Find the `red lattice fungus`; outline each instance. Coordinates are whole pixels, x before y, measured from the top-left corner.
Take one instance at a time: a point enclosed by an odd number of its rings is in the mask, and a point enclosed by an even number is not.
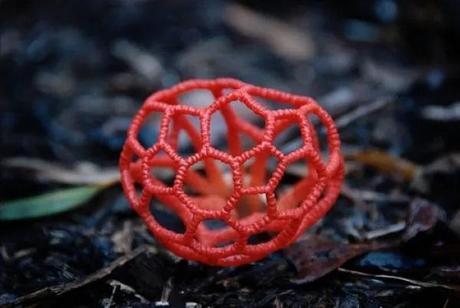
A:
[[[250,85],[234,79],[190,80],[154,94],[148,98],[132,122],[120,159],[122,185],[132,207],[142,218],[149,229],[169,250],[182,257],[212,265],[229,266],[245,264],[259,259],[290,244],[329,210],[338,196],[344,173],[339,136],[333,120],[313,99]],[[145,126],[150,129],[149,140],[156,139],[153,145],[145,147],[138,141],[145,137]],[[283,177],[289,167],[303,176],[294,183],[291,176]],[[159,210],[165,216],[177,217],[177,222],[167,224],[157,216]]]

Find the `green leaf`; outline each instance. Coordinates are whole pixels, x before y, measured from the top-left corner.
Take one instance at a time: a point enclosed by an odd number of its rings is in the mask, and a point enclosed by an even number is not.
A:
[[[5,202],[0,204],[0,220],[17,220],[34,218],[53,215],[67,211],[82,205],[93,197],[106,186],[96,185],[89,186],[82,186],[62,189],[36,196],[15,200]]]

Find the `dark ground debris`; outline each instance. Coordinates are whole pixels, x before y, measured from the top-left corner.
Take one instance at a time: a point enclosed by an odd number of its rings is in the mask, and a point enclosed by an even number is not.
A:
[[[117,182],[114,170],[130,119],[149,93],[188,78],[234,77],[255,84],[313,96],[334,116],[340,129],[347,166],[346,182],[337,204],[329,214],[293,246],[252,265],[235,268],[213,268],[175,258],[157,244],[128,205],[118,185],[112,185],[79,208],[59,215],[19,221],[0,221],[0,306],[68,307],[97,306],[157,307],[169,303],[170,307],[460,307],[460,295],[460,83],[460,4],[453,0],[431,1],[374,0],[283,2],[249,1],[88,1],[30,1],[0,0],[0,202],[5,202],[71,186]],[[176,222],[169,212],[157,212],[157,218],[173,228]],[[293,167],[285,184],[299,175]],[[157,133],[146,128],[145,137]],[[250,20],[258,27],[246,26]]]

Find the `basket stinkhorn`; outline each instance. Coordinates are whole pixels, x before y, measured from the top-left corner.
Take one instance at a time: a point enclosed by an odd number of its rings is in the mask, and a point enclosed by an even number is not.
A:
[[[141,217],[150,231],[170,251],[181,257],[211,265],[226,266],[241,265],[258,260],[273,252],[286,247],[300,236],[304,231],[323,217],[336,201],[344,175],[344,166],[338,133],[332,118],[311,98],[255,86],[233,79],[190,80],[153,94],[147,99],[132,121],[120,158],[121,182],[131,206]],[[179,227],[166,223],[154,213],[158,210],[171,214],[180,221]],[[155,139],[152,145],[141,141],[147,125],[157,125],[157,129],[148,131],[150,139]],[[187,94],[201,92],[208,94],[195,96],[194,104],[188,103]],[[211,98],[204,104],[205,97]]]

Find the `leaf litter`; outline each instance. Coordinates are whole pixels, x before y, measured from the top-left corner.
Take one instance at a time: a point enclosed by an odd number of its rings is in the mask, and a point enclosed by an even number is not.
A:
[[[103,9],[106,19],[100,19],[101,4],[89,1],[71,1],[64,6],[48,1],[30,3],[19,17],[14,1],[3,0],[0,14],[7,25],[0,30],[0,64],[8,70],[1,77],[0,127],[2,203],[49,192],[118,182],[116,163],[130,120],[144,98],[154,91],[186,78],[232,76],[255,83],[314,97],[331,113],[340,127],[343,149],[348,155],[346,184],[334,209],[298,243],[259,262],[238,268],[211,268],[172,257],[150,235],[129,208],[118,186],[106,186],[95,199],[74,198],[68,210],[57,215],[1,223],[0,241],[0,303],[8,305],[61,306],[131,306],[154,305],[161,300],[171,306],[336,307],[455,307],[458,298],[459,272],[459,173],[458,102],[460,98],[459,75],[452,63],[458,62],[458,25],[449,21],[458,20],[458,13],[442,2],[422,7],[414,1],[370,1],[365,8],[359,2],[327,2],[321,5],[273,3],[230,4],[225,1],[206,1],[199,9],[187,2],[119,1]],[[289,185],[303,170],[292,167],[284,185]],[[175,219],[166,211],[158,217],[174,227]],[[149,128],[146,134],[154,137],[158,132]],[[420,42],[414,33],[426,33]],[[295,135],[288,142],[297,143]]]

